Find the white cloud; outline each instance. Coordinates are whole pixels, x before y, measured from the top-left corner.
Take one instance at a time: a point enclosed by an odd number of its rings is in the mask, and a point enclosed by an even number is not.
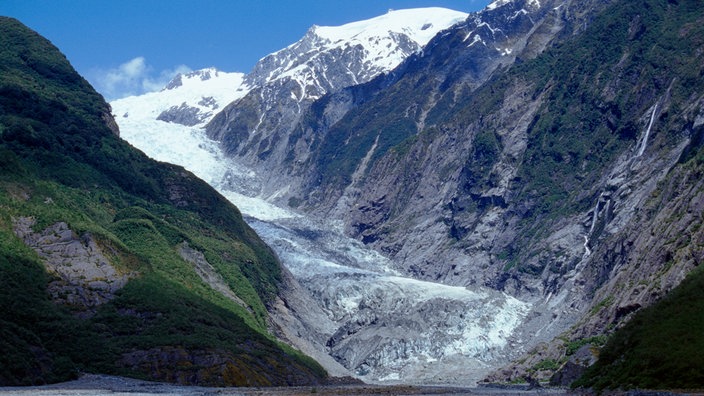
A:
[[[140,56],[126,62],[115,68],[105,70],[103,69],[96,69],[88,73],[87,78],[98,92],[99,92],[109,101],[128,96],[137,95],[149,92],[161,90],[176,74],[189,72],[191,69],[184,65],[179,65],[169,69],[159,71],[155,71],[154,68],[148,65],[145,58]]]

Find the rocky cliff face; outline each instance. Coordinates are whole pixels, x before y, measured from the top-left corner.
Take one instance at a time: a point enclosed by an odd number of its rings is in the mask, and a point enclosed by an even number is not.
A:
[[[55,277],[48,285],[48,290],[53,300],[60,304],[68,306],[81,315],[93,315],[97,307],[114,298],[117,291],[124,287],[130,278],[136,277],[137,273],[124,269],[117,269],[104,254],[95,239],[88,233],[78,236],[63,222],[56,223],[39,233],[30,228],[36,224],[36,219],[21,217],[14,220],[13,228],[16,235],[20,238],[42,258],[47,271]],[[51,205],[50,200],[46,205]]]
[[[354,188],[351,178],[366,171],[364,158],[369,153],[375,160],[387,150],[424,129],[427,121],[434,123],[433,117],[443,117],[439,110],[447,107],[462,90],[473,90],[488,78],[497,67],[532,58],[560,33],[565,23],[577,24],[584,16],[583,6],[561,7],[518,1],[485,10],[444,31],[421,51],[409,52],[403,42],[394,43],[409,59],[392,72],[389,65],[370,67],[364,55],[351,50],[356,46],[330,46],[330,40],[318,37],[314,28],[297,44],[263,59],[247,79],[254,88],[246,97],[233,103],[207,126],[208,136],[221,142],[225,152],[263,173],[261,196],[284,204],[306,202],[316,208],[332,204],[347,187]],[[324,187],[332,183],[331,189],[318,197],[321,181]],[[359,65],[354,70],[338,70],[342,65]],[[395,102],[378,105],[393,95]],[[304,52],[308,48],[318,48],[310,53]],[[369,152],[376,141],[375,151]]]
[[[463,285],[486,285],[532,301],[537,317],[524,328],[549,339],[583,316],[567,339],[584,340],[607,331],[640,307],[650,303],[679,282],[692,266],[692,259],[675,258],[672,249],[650,250],[663,235],[657,232],[649,238],[634,231],[651,228],[662,229],[662,221],[675,213],[663,207],[656,210],[661,218],[644,221],[641,214],[692,140],[696,140],[701,97],[687,86],[700,71],[701,43],[691,29],[697,21],[685,5],[663,5],[647,22],[641,9],[617,4],[582,30],[580,15],[566,2],[550,11],[565,13],[551,19],[563,25],[560,40],[570,31],[579,35],[549,49],[532,61],[528,57],[474,90],[454,83],[451,96],[429,110],[422,130],[382,155],[378,153],[383,135],[373,133],[361,151],[365,158],[379,158],[371,165],[359,160],[350,178],[323,184],[323,203],[338,191],[344,192],[329,208],[346,220],[346,231],[389,256],[400,270],[418,277]],[[682,68],[668,67],[664,60],[676,55],[647,54],[658,67],[641,71],[636,53],[650,45],[665,45],[666,40],[681,41],[685,55]],[[592,46],[608,53],[581,52],[595,63],[583,68],[569,53]],[[637,275],[622,263],[659,263]],[[690,178],[685,203],[698,199],[697,187]],[[609,12],[629,22],[628,28],[618,29],[610,21]],[[668,17],[680,22],[678,33],[668,35]],[[358,135],[363,126],[361,121],[344,126]],[[690,235],[685,224],[668,233]],[[635,234],[644,239],[640,248],[631,248]],[[654,285],[658,292],[644,293],[644,284]],[[688,241],[685,236],[680,248],[689,253]],[[396,105],[403,95],[386,100]],[[663,262],[679,264],[663,270]],[[325,187],[342,184],[345,189]],[[680,86],[680,78],[691,81]]]
[[[265,182],[264,197],[339,221],[345,232],[390,258],[393,269],[414,278],[470,287],[490,287],[532,303],[532,311],[518,333],[526,346],[547,341],[578,323],[566,336],[569,341],[586,340],[611,329],[640,307],[649,304],[677,284],[699,258],[701,249],[689,245],[701,220],[692,206],[699,198],[695,177],[680,175],[678,162],[700,137],[702,48],[695,3],[690,2],[540,1],[493,2],[492,6],[434,38],[420,55],[412,56],[394,72],[365,84],[329,94],[312,103],[300,118],[281,108],[281,117],[262,118],[254,99],[235,117],[253,124],[210,124],[210,136],[220,139],[231,156],[269,161],[275,174]],[[663,189],[686,194],[678,210],[653,197],[663,195]],[[266,137],[253,133],[260,122],[275,122],[265,129],[278,131]],[[635,265],[653,265],[637,275]],[[286,120],[284,129],[275,126],[278,119]]]

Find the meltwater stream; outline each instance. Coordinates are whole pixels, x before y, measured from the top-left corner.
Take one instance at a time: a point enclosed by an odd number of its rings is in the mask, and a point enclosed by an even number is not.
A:
[[[119,121],[122,137],[154,159],[184,166],[209,183],[240,208],[247,221],[276,252],[283,263],[317,305],[316,310],[324,313],[325,326],[317,322],[310,325],[321,330],[316,343],[353,375],[370,382],[437,383],[471,385],[503,361],[523,343],[514,334],[531,309],[528,304],[494,290],[482,288],[471,290],[403,277],[393,271],[387,258],[315,220],[249,195],[256,190],[257,175],[225,158],[216,143],[207,139],[203,130],[154,120],[130,120],[126,118]],[[293,307],[302,312],[307,307]]]

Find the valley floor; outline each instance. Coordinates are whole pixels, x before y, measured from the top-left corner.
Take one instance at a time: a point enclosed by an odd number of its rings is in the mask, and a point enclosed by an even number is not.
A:
[[[426,387],[420,386],[394,385],[387,386],[371,385],[342,385],[268,388],[218,388],[192,387],[144,381],[112,376],[86,374],[77,380],[53,385],[22,387],[0,387],[0,395],[79,396],[110,396],[123,395],[128,396],[167,395],[204,395],[257,396],[270,395],[274,396],[305,395],[315,394],[320,395],[514,395],[518,396],[541,395],[580,395],[564,389],[544,389],[530,390],[495,388]]]

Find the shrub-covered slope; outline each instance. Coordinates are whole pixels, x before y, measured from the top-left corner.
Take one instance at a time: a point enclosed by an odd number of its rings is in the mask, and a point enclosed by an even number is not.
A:
[[[166,381],[212,385],[274,385],[315,383],[327,376],[317,363],[275,340],[267,331],[267,306],[276,295],[282,271],[273,253],[243,221],[238,210],[205,183],[180,167],[155,162],[120,139],[108,105],[72,68],[66,59],[53,45],[14,19],[1,17],[0,26],[0,280],[0,384],[9,385],[51,382],[69,379],[81,371],[119,374]]]
[[[704,273],[699,267],[662,301],[637,313],[623,328],[613,334],[600,352],[598,361],[572,386],[591,387],[601,390],[605,388],[618,389],[700,389],[704,384],[704,298]]]

